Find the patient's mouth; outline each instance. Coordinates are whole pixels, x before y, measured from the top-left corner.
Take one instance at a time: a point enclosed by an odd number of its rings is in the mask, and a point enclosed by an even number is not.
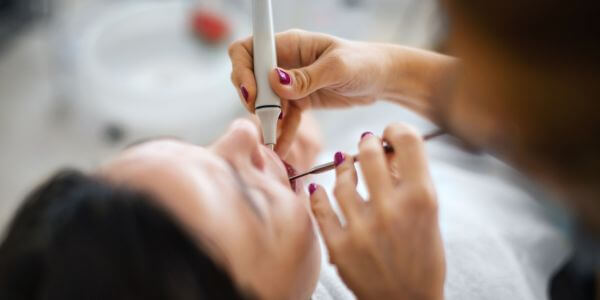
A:
[[[296,175],[296,171],[293,166],[292,166],[288,163],[286,161],[282,160],[286,168],[288,178],[293,176]],[[296,191],[296,180],[290,180],[290,183],[292,190]]]

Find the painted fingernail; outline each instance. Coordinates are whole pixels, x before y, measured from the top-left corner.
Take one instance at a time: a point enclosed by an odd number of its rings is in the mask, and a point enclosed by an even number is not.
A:
[[[344,154],[341,152],[336,152],[334,156],[334,163],[336,167],[340,165],[340,164],[344,162],[345,158]]]
[[[373,136],[373,133],[369,131],[364,132],[361,136],[361,140],[367,137],[372,136]]]
[[[317,187],[317,185],[313,183],[310,183],[308,187],[309,194],[311,195],[316,191]]]
[[[284,85],[290,85],[291,83],[291,78],[289,74],[281,69],[278,68],[276,69],[278,74],[280,83]]]
[[[283,113],[282,111],[279,115],[278,119],[280,120],[283,119]]]
[[[249,94],[246,88],[242,85],[240,89],[241,89],[241,92],[243,97],[246,102],[248,102]]]

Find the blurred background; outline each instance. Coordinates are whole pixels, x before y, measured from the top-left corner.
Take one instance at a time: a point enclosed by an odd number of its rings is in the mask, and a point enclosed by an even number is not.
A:
[[[251,34],[251,1],[245,0],[0,0],[0,229],[4,226],[19,202],[30,189],[61,167],[74,167],[89,170],[130,142],[157,135],[174,135],[198,144],[206,144],[220,134],[231,120],[244,114],[236,92],[228,80],[231,68],[227,55],[227,47],[230,41]],[[329,33],[351,39],[388,42],[430,48],[437,44],[442,22],[434,0],[273,0],[275,31],[298,28]],[[357,111],[350,110],[335,115],[317,112],[327,140],[342,128],[345,122],[359,116]],[[398,109],[383,103],[360,111],[361,116],[378,116],[383,111]]]

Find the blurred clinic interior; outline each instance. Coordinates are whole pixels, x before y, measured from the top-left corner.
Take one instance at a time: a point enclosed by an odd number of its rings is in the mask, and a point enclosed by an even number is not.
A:
[[[188,1],[38,0],[12,1],[2,0],[0,89],[2,94],[1,142],[2,182],[1,223],[5,223],[17,203],[31,187],[60,166],[68,165],[77,167],[90,168],[131,142],[156,135],[176,136],[203,145],[216,138],[235,117],[246,115],[229,80],[231,68],[226,48],[233,40],[250,35],[252,30],[250,1],[238,0]],[[285,1],[273,1],[275,31],[298,28],[329,33],[346,38],[393,42],[424,47],[434,43],[439,22],[434,1],[315,1]],[[325,131],[335,132],[344,116],[321,117]]]
[[[89,172],[133,143],[157,137],[171,137],[199,145],[208,145],[224,135],[233,120],[248,116],[230,79],[232,67],[227,50],[232,41],[252,35],[251,0],[0,0],[0,229],[4,238],[7,225],[24,198],[37,186],[61,168],[69,167]],[[426,143],[427,158],[439,205],[439,224],[445,252],[446,272],[444,294],[447,299],[550,299],[552,279],[572,255],[572,243],[568,236],[568,221],[549,192],[505,163],[450,136],[443,136]],[[345,39],[398,44],[443,52],[446,48],[447,19],[438,2],[434,0],[272,0],[275,32],[296,28],[334,35]],[[359,137],[365,130],[380,134],[390,122],[408,123],[424,133],[437,128],[433,123],[397,105],[380,101],[368,106],[341,110],[311,110],[316,122],[311,128],[321,141],[320,151],[313,164],[329,162],[337,151],[356,154]],[[313,299],[352,299],[356,296],[346,287],[328,260],[325,246],[320,243],[321,268],[318,282],[312,293]],[[330,195],[336,175],[332,172],[313,176],[311,180],[326,188]],[[358,192],[368,194],[359,177]]]

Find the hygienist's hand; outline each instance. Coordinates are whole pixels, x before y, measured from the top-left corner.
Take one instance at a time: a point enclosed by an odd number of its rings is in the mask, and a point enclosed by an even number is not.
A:
[[[336,265],[343,280],[359,299],[442,299],[445,274],[445,263],[443,247],[440,235],[436,195],[429,174],[422,139],[414,130],[402,125],[390,125],[384,132],[383,139],[394,147],[395,152],[385,156],[380,138],[367,134],[360,143],[359,160],[370,196],[367,202],[356,191],[357,177],[352,158],[336,152],[336,180],[334,193],[347,222],[343,227],[331,207],[324,188],[309,184],[313,212],[318,222],[330,255],[331,262]]]
[[[446,82],[454,70],[455,60],[450,57],[418,49],[389,44],[369,43],[344,40],[328,35],[297,30],[293,30],[275,35],[279,69],[272,70],[269,78],[272,88],[282,99],[283,113],[276,150],[280,155],[284,156],[292,142],[300,121],[301,111],[310,108],[338,108],[372,103],[376,99],[384,98],[405,106],[431,119],[435,122],[440,109],[433,103],[438,94],[445,94]],[[253,71],[253,44],[251,37],[233,43],[228,50],[232,63],[231,79],[240,96],[244,105],[250,112],[254,112],[254,105],[256,98],[256,83]]]
[[[383,73],[389,61],[383,58],[386,54],[384,48],[366,43],[346,41],[328,35],[292,30],[276,35],[276,40],[279,69],[274,69],[270,75],[271,87],[283,100],[282,104],[284,116],[281,122],[281,133],[276,146],[276,151],[281,154],[285,154],[294,139],[302,111],[308,108],[326,108],[343,107],[371,103],[383,90]],[[229,51],[232,63],[232,81],[239,93],[244,105],[250,112],[254,112],[254,105],[256,98],[256,83],[253,71],[253,45],[251,37],[231,44]]]

